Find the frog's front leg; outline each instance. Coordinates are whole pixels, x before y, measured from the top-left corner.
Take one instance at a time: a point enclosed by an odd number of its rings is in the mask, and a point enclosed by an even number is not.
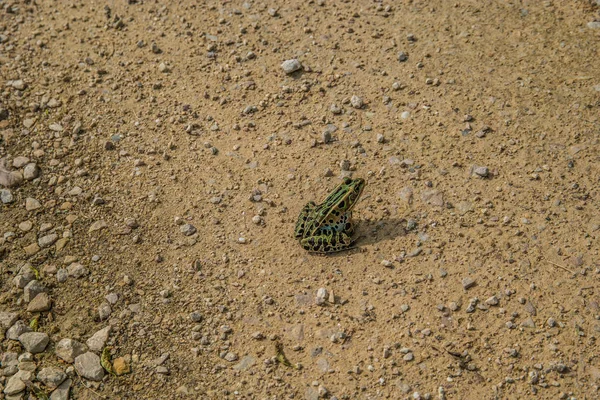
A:
[[[300,243],[304,249],[310,252],[321,253],[331,253],[345,250],[351,247],[354,242],[351,236],[350,236],[344,232],[330,231],[326,233],[307,237],[301,240]]]

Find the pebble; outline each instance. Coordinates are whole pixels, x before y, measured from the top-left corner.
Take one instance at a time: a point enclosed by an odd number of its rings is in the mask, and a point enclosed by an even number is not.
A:
[[[316,296],[316,304],[319,305],[325,305],[326,302],[329,296],[327,289],[323,288],[319,288],[317,291]]]
[[[55,243],[58,239],[59,238],[57,234],[49,234],[38,239],[38,244],[41,248],[45,248],[49,247]]]
[[[404,52],[399,52],[398,54],[398,58],[399,62],[404,62],[408,60],[408,54]]]
[[[6,332],[6,338],[7,338],[11,340],[18,340],[19,336],[20,336],[24,333],[30,332],[33,330],[23,321],[21,320],[17,320]]]
[[[343,110],[336,104],[332,104],[330,107],[330,111],[335,115],[337,115],[341,114]]]
[[[76,357],[74,363],[75,368],[78,374],[83,377],[95,381],[100,381],[104,376],[104,370],[101,365],[99,356],[91,352],[87,352]]]
[[[75,340],[67,338],[64,338],[57,343],[55,347],[55,354],[64,361],[68,363],[73,363],[76,357],[83,354],[87,351],[87,347],[83,344]]]
[[[23,171],[23,175],[24,179],[30,181],[35,179],[39,177],[41,173],[41,170],[37,164],[33,163],[29,163],[24,169]]]
[[[12,192],[8,189],[0,189],[0,201],[4,204],[9,204],[14,202],[14,198]]]
[[[29,197],[27,197],[26,200],[25,207],[27,211],[32,211],[38,209],[42,207],[41,203],[36,199]]]
[[[593,29],[600,29],[600,21],[591,21],[587,23],[588,28]]]
[[[67,272],[69,277],[76,278],[80,278],[84,277],[89,274],[89,270],[81,264],[77,262],[74,262],[67,266]],[[56,273],[60,272],[60,270]]]
[[[363,107],[364,105],[364,103],[361,97],[354,95],[353,95],[350,100],[351,105],[356,109],[359,109]]]
[[[387,268],[391,268],[393,267],[393,263],[389,260],[382,260],[381,263],[381,265]]]
[[[63,130],[63,129],[62,125],[58,124],[59,123],[56,123],[49,125],[49,129],[55,132],[62,132]]]
[[[11,327],[17,320],[18,318],[18,314],[16,313],[0,311],[0,325],[3,329],[7,329]]]
[[[465,290],[467,290],[475,286],[476,282],[472,278],[468,277],[467,277],[462,280],[462,285]]]
[[[253,356],[248,355],[243,357],[242,358],[239,363],[234,366],[233,369],[237,371],[245,371],[247,370],[255,364],[256,360]]]
[[[496,295],[492,296],[485,301],[485,304],[492,306],[495,306],[499,304],[499,300]]]
[[[190,317],[193,322],[201,322],[202,320],[202,316],[199,312],[195,311],[191,313],[190,312]]]
[[[403,112],[402,112],[400,116],[401,116],[402,119],[408,119],[410,117],[410,113],[409,111],[405,111]]]
[[[16,395],[16,394],[21,392],[25,390],[26,386],[23,381],[31,381],[33,378],[33,373],[30,371],[21,370],[23,371],[19,371],[9,378],[7,382],[3,392],[8,396]]]
[[[48,344],[50,339],[46,333],[40,332],[26,332],[19,336],[19,341],[27,351],[34,354],[43,352]]]
[[[412,352],[408,352],[410,353],[405,354],[403,358],[406,361],[410,361],[414,360],[414,354]]]
[[[193,225],[189,224],[185,224],[180,227],[180,231],[186,236],[190,236],[197,232],[197,230]]]
[[[11,84],[9,85],[11,86],[15,89],[20,90],[24,90],[27,86],[27,84],[21,79],[17,79],[19,80],[10,81],[6,82]]]
[[[6,175],[7,174],[0,174],[0,185],[10,188],[11,187],[16,187],[20,185],[23,181],[23,175],[18,171],[11,171],[11,172]]]
[[[67,270],[68,269],[62,268],[58,270],[56,274],[56,278],[59,283],[63,283],[68,279],[68,275],[69,275]]]
[[[472,175],[477,176],[484,178],[488,176],[489,175],[489,171],[488,167],[482,166],[474,166],[472,171],[473,171]]]
[[[37,380],[38,380],[51,389],[58,387],[66,378],[67,376],[63,370],[59,368],[55,367],[45,367],[40,370],[37,375]]]
[[[285,60],[281,65],[281,67],[286,74],[291,74],[303,68],[300,62],[296,59]]]
[[[47,311],[51,309],[52,302],[49,296],[45,291],[41,293],[37,294],[29,304],[26,311],[34,313],[37,312],[42,312]]]
[[[98,308],[98,315],[100,320],[102,321],[107,319],[110,317],[112,310],[109,303],[107,302],[103,302]]]
[[[223,358],[227,361],[232,362],[237,361],[238,359],[238,355],[232,352],[227,352]]]
[[[28,303],[35,298],[38,294],[47,291],[46,287],[37,280],[34,279],[29,282],[24,288],[24,292],[23,297],[24,301]]]
[[[50,397],[50,400],[68,400],[69,398],[71,383],[72,383],[71,379],[67,379],[61,383],[52,393]]]
[[[91,224],[88,230],[88,233],[90,233],[101,230],[102,229],[107,228],[108,225],[107,225],[106,221],[102,220],[98,220],[100,221],[95,221],[95,222]]]
[[[90,351],[100,352],[104,347],[108,339],[111,330],[111,326],[109,325],[104,328],[98,331],[87,340],[86,343]]]
[[[13,163],[12,164],[14,168],[21,168],[25,166],[30,163],[30,159],[28,157],[22,156],[18,156],[13,159]]]

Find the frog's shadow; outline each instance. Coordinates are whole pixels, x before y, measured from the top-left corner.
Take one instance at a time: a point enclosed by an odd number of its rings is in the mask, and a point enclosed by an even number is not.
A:
[[[354,234],[355,242],[351,248],[346,251],[328,254],[332,257],[343,256],[352,253],[362,251],[359,249],[382,242],[394,239],[401,236],[406,236],[408,232],[406,228],[407,220],[404,218],[386,218],[381,220],[356,220],[357,224],[356,230]]]

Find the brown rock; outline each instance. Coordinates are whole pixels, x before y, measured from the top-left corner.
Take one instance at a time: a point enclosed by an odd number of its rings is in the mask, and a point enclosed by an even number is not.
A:
[[[131,369],[129,364],[127,360],[123,357],[119,357],[113,360],[113,368],[116,375],[119,376],[130,373]]]
[[[49,296],[45,291],[36,295],[34,299],[30,302],[27,308],[27,311],[32,312],[41,312],[50,310],[52,302]]]

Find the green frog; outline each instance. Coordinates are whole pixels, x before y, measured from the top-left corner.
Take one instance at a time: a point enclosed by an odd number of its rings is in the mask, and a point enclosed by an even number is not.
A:
[[[353,179],[346,177],[340,185],[335,188],[322,204],[318,205],[312,201],[305,205],[299,215],[294,232],[295,238],[300,240],[302,247],[309,252],[322,253],[331,253],[349,249],[355,241],[352,237],[355,227],[352,221],[352,210],[359,198],[366,184],[365,180],[361,178]]]

